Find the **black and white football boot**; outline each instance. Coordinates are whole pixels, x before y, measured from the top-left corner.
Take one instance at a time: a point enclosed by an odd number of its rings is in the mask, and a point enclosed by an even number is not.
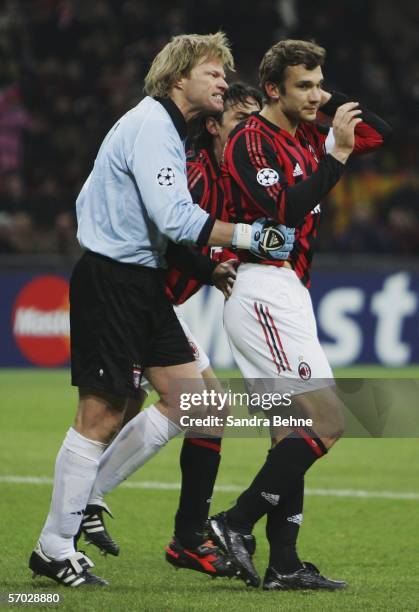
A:
[[[252,534],[243,534],[231,528],[227,521],[225,512],[222,512],[209,518],[208,525],[210,536],[212,540],[233,562],[236,567],[239,571],[238,577],[243,580],[247,586],[256,587],[260,586],[260,578],[254,565],[252,558],[256,549],[256,540]]]
[[[99,548],[103,555],[110,554],[115,556],[119,555],[120,549],[119,545],[114,541],[106,529],[104,521],[103,514],[105,512],[113,518],[110,510],[107,505],[103,502],[103,505],[88,505],[85,510],[77,539],[78,539],[82,533],[87,544],[92,544]]]
[[[89,572],[90,568],[94,566],[93,562],[81,551],[77,552],[67,559],[61,561],[57,561],[47,556],[42,550],[40,545],[38,544],[37,548],[33,551],[29,560],[29,567],[33,573],[33,578],[40,576],[45,576],[65,586],[74,588],[84,586],[104,586],[109,585],[107,581]]]
[[[282,574],[272,567],[267,568],[264,579],[263,586],[263,590],[338,590],[346,588],[347,584],[345,581],[340,581],[327,578],[321,575],[316,566],[308,562],[303,562],[303,567],[294,572],[286,574]]]

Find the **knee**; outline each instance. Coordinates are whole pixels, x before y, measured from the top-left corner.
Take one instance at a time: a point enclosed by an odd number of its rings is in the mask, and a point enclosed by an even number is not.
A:
[[[335,441],[339,440],[343,436],[345,429],[345,421],[343,409],[343,406],[339,405],[335,405],[330,407],[329,416],[327,420],[326,431],[327,429],[327,437]]]
[[[310,417],[312,421],[312,427],[313,429],[321,439],[331,440],[333,444],[337,440],[342,437],[345,429],[345,422],[344,415],[341,405],[330,403],[326,405],[323,405],[321,409],[316,409],[310,412]]]
[[[96,390],[93,394],[85,390],[80,390],[80,396],[78,408],[75,420],[74,427],[78,433],[92,440],[108,443],[113,436],[117,433],[120,428],[123,416],[123,408],[125,405],[125,398],[117,398],[109,395],[99,394]]]

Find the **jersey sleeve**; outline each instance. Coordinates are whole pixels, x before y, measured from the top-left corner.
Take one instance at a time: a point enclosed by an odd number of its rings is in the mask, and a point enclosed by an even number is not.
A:
[[[135,140],[134,147],[128,165],[134,177],[149,217],[163,234],[165,234],[171,241],[202,246],[206,244],[215,221],[192,200],[188,187],[185,166],[185,157],[181,141],[177,141],[175,134],[172,134],[164,122],[148,120],[145,124]]]
[[[182,273],[202,282],[206,284],[212,284],[212,274],[219,262],[213,260],[190,247],[169,242],[166,254],[166,258],[169,268],[176,268],[182,271]]]
[[[249,128],[244,128],[233,136],[231,140],[227,145],[224,158],[226,171],[239,187],[242,192],[260,212],[261,216],[266,216],[290,227],[295,227],[303,222],[306,215],[317,206],[319,202],[332,188],[336,184],[343,172],[344,165],[330,155],[326,155],[320,162],[316,171],[308,178],[295,185],[289,185],[271,139],[263,134],[260,130]]]
[[[370,152],[382,146],[390,136],[392,132],[391,127],[382,119],[361,104],[360,103],[359,108],[362,112],[361,116],[362,120],[355,128],[355,144],[353,154],[357,155]],[[328,102],[320,109],[320,112],[330,117],[334,117],[337,108],[343,104],[352,101],[348,96],[338,92],[332,92],[332,96]],[[333,142],[333,129],[329,133],[329,145],[328,149],[331,150],[331,145]]]

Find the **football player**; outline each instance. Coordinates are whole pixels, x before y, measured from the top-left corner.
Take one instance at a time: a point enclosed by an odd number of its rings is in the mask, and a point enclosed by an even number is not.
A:
[[[290,429],[270,451],[265,463],[233,507],[210,520],[214,540],[229,553],[249,585],[259,586],[260,579],[252,561],[254,546],[252,531],[256,522],[266,515],[270,557],[263,584],[265,590],[300,589],[342,589],[346,582],[324,578],[312,564],[302,562],[297,554],[296,543],[302,518],[305,474],[316,461],[327,453],[343,432],[342,406],[333,388],[333,374],[317,336],[316,324],[309,292],[311,263],[321,216],[321,201],[339,180],[351,155],[370,152],[380,148],[391,130],[386,123],[357,102],[339,93],[325,91],[323,81],[324,49],[312,42],[295,40],[282,40],[267,51],[260,65],[260,82],[266,101],[261,113],[252,115],[231,133],[224,154],[227,202],[230,221],[248,223],[262,214],[295,229],[295,244],[287,260],[273,262],[243,253],[238,255],[241,262],[230,299],[225,303],[224,322],[233,355],[244,379],[270,379],[271,392],[279,388],[293,392],[293,406],[314,423],[312,427]],[[317,122],[319,111],[329,119],[330,127]]]

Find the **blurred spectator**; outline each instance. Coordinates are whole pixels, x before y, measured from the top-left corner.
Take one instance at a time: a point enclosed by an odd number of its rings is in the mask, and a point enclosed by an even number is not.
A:
[[[0,192],[0,211],[11,216],[18,212],[24,211],[28,208],[26,195],[23,180],[20,174],[16,173],[11,173],[3,177],[3,188]]]
[[[361,206],[355,209],[351,219],[336,242],[334,250],[341,250],[344,252],[369,252],[382,253],[388,251],[392,251],[394,244],[389,238],[389,232],[376,216],[374,211],[369,206]]]
[[[383,217],[386,221],[392,246],[394,244],[397,252],[407,255],[412,254],[419,255],[419,178],[416,173],[412,171],[406,176],[406,182],[402,186],[383,201],[379,203],[379,208],[382,212]]]
[[[0,91],[0,189],[5,175],[11,172],[21,172],[23,160],[23,130],[28,124],[29,117],[27,112],[22,104],[18,85],[14,84]]]
[[[79,249],[78,243],[76,239],[75,224],[74,215],[69,212],[61,212],[56,216],[53,235],[55,240],[55,246],[54,251],[58,253],[69,255],[78,253]]]

